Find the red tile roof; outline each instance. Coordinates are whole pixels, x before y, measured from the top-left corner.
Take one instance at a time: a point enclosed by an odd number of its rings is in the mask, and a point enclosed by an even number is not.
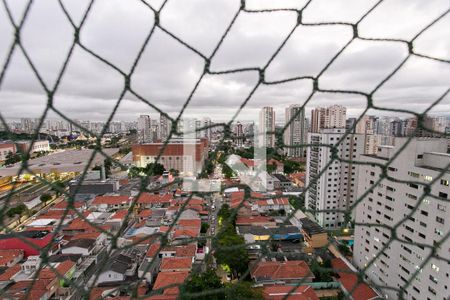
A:
[[[178,225],[179,227],[190,228],[200,228],[201,226],[201,220],[199,219],[180,219],[182,220],[178,220]]]
[[[157,277],[152,290],[156,290],[170,286],[177,285],[181,285],[187,277],[189,273],[188,271],[182,271],[178,272],[160,272]]]
[[[245,158],[240,158],[240,161],[245,165],[248,167],[254,167],[255,163],[254,160]]]
[[[167,258],[163,258],[160,267],[160,271],[183,270],[190,270],[192,267],[192,258],[186,257],[169,257]]]
[[[256,192],[251,192],[250,197],[253,198],[259,198],[263,199],[267,197],[265,196],[264,195],[264,194]]]
[[[67,209],[69,203],[66,201],[62,201],[58,203],[51,207],[50,208],[49,210],[63,210]],[[81,208],[82,207],[84,203],[78,201],[73,203],[73,207],[77,208]]]
[[[163,195],[146,193],[142,193],[139,197],[137,201],[138,204],[154,204],[171,203],[169,202],[173,199],[172,195],[168,194]]]
[[[257,223],[273,223],[275,222],[273,218],[272,217],[264,216],[238,216],[236,220],[236,225],[251,225]]]
[[[146,218],[151,216],[152,214],[152,210],[150,209],[146,209],[142,211],[138,214],[139,219],[140,218]]]
[[[131,201],[130,197],[126,196],[97,196],[92,203],[94,205],[98,205],[102,204],[113,205],[127,204]]]
[[[175,253],[175,257],[194,257],[196,254],[197,248],[196,244],[186,244],[188,245],[176,246],[166,246],[161,249],[161,252],[171,252]]]
[[[239,206],[244,200],[245,196],[245,192],[244,191],[241,191],[237,192],[231,193],[230,206],[231,208],[235,208]]]
[[[21,266],[17,264],[7,269],[6,270],[4,273],[0,274],[0,282],[3,281],[7,281],[11,280],[11,276],[12,277],[17,274],[17,273],[21,271]]]
[[[66,260],[66,261],[60,263],[59,262],[57,266],[54,266],[54,269],[47,267],[43,268],[39,274],[39,279],[53,279],[58,277],[58,275],[61,276],[65,276],[68,271],[72,269],[75,265],[75,262],[74,262],[70,260]]]
[[[353,290],[352,296],[354,300],[367,300],[375,298],[378,294],[364,282],[358,282],[358,276],[352,272],[342,259],[338,258],[332,259],[332,265],[333,269],[337,272],[339,276],[338,280],[349,293]]]
[[[93,232],[79,233],[75,235],[71,238],[72,240],[79,239],[92,239],[96,240],[102,233],[97,231],[95,232]]]
[[[264,287],[263,294],[264,299],[269,300],[280,300],[284,299],[289,300],[319,300],[318,296],[312,287],[308,286],[300,286],[296,287],[294,286],[278,285],[270,286]],[[285,296],[290,295],[287,297]]]
[[[114,213],[115,214],[111,216],[110,219],[125,219],[126,215],[128,214],[128,210],[127,210],[123,209],[125,210],[118,210],[118,211]],[[131,214],[130,215],[131,217]]]
[[[157,253],[160,248],[160,243],[155,243],[151,245],[150,246],[148,250],[147,249],[146,257],[151,258],[153,258]]]
[[[305,261],[298,260],[296,261],[286,261],[282,262],[274,261],[260,262],[254,266],[251,270],[251,276],[257,280],[273,280],[292,279],[313,278],[314,276]]]
[[[282,197],[284,198],[279,198],[260,200],[256,201],[257,205],[260,206],[278,205],[288,205],[289,203],[289,202],[288,198]]]
[[[174,231],[173,238],[185,237],[190,238],[195,238],[199,236],[199,231],[188,229],[178,229]]]
[[[7,266],[13,260],[14,260],[19,257],[23,257],[24,253],[23,250],[17,249],[11,249],[9,250],[0,250],[0,266]]]

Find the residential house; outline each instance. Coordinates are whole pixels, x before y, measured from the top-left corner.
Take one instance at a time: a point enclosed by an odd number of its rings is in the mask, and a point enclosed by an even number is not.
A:
[[[303,235],[306,246],[314,249],[319,248],[326,247],[328,244],[328,235],[326,231],[318,224],[306,217],[301,219],[300,218],[301,228],[301,232]]]
[[[9,250],[0,250],[0,267],[8,267],[8,268],[15,265],[23,259],[24,255],[24,251],[20,249],[13,249]]]
[[[63,254],[80,254],[83,256],[88,256],[94,254],[94,250],[96,246],[96,240],[94,239],[83,238],[81,239],[75,239],[68,242],[67,244],[62,247],[61,252]]]
[[[280,211],[284,210],[286,214],[291,212],[291,206],[287,197],[282,197],[280,198],[266,199],[258,200],[253,204],[252,209],[261,213],[265,214],[274,211]]]
[[[277,284],[288,284],[295,283],[312,282],[315,277],[309,268],[306,262],[301,260],[294,260],[292,261],[260,261],[250,269],[250,274],[253,281],[258,284],[270,285]]]
[[[320,300],[316,292],[311,286],[307,285],[296,286],[288,285],[273,285],[271,286],[265,286],[263,290],[263,298],[266,300]]]
[[[127,209],[129,206],[132,200],[132,198],[128,196],[97,196],[90,205],[97,207],[98,211],[113,211],[121,209]]]
[[[193,258],[187,257],[166,257],[168,258],[163,258],[161,262],[160,269],[161,272],[172,272],[189,271],[191,270],[193,262]]]

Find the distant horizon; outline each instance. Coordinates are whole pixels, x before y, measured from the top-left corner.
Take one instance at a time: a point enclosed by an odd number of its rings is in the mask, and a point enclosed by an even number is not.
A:
[[[149,115],[151,120],[158,119],[159,121],[159,115],[156,116],[151,114],[141,114],[137,115],[135,119],[114,119],[109,123],[118,122],[137,122],[140,115]],[[406,115],[408,114],[390,115],[365,114],[368,116],[383,117],[390,117],[394,118],[407,119],[413,117],[411,116]],[[16,118],[5,118],[6,121],[19,121],[22,119],[41,119],[38,117],[18,117]],[[435,117],[445,117],[450,120],[450,114],[441,114],[436,112],[432,112],[427,115]],[[84,119],[78,118],[80,119],[72,119],[72,121],[77,121],[86,122],[86,121],[99,123],[98,122],[106,123],[106,120],[94,120]],[[237,119],[233,122],[244,122],[246,123],[255,122],[255,120],[247,119]],[[195,117],[187,116],[186,119],[194,119],[201,120],[205,118],[210,118],[208,116]],[[46,120],[57,121],[64,121],[69,122],[62,118],[57,118],[46,118]],[[210,117],[211,121],[217,123],[226,123],[230,120],[215,120]],[[354,118],[359,118],[359,115],[347,115],[345,119]],[[281,121],[276,119],[275,122],[277,124],[284,124],[285,122],[284,117]],[[305,118],[310,119],[310,114],[306,114]],[[281,114],[276,114],[277,116]]]

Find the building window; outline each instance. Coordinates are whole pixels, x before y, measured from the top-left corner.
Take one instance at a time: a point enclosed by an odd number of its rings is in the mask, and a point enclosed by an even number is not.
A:
[[[441,211],[446,212],[446,206],[441,204],[438,204],[437,207],[437,209]]]

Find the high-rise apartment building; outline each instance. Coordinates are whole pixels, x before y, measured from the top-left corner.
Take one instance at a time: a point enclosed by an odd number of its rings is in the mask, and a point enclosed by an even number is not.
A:
[[[150,116],[146,115],[141,115],[138,119],[138,128],[137,126],[138,139],[140,143],[148,143],[152,142],[151,137],[151,121]]]
[[[334,105],[326,108],[320,107],[316,108],[311,111],[311,133],[320,133],[320,129],[331,128],[346,128],[346,107],[339,105]]]
[[[170,119],[165,115],[160,113],[159,135],[159,137],[162,142],[164,142],[168,139],[171,129],[172,123]]]
[[[345,128],[346,124],[346,107],[339,105],[334,105],[327,108],[327,112],[325,120],[325,128]]]
[[[273,108],[274,107],[263,107],[260,112],[259,119],[259,134],[260,132],[262,139],[263,137],[263,144],[267,147],[275,147],[275,112]]]
[[[294,146],[304,144],[306,144],[307,132],[304,107],[303,109],[300,105],[292,105],[286,108],[285,115],[285,120],[286,124],[288,124],[286,129],[284,132],[284,144],[287,146]],[[294,148],[286,147],[285,152],[288,156],[293,157],[297,157],[301,158],[305,157],[306,153],[306,147],[298,147]]]
[[[311,187],[307,190],[305,200],[307,209],[318,210],[331,210],[328,212],[317,212],[314,214],[315,218],[320,225],[328,229],[336,228],[347,224],[350,220],[344,218],[344,214],[336,212],[335,210],[346,210],[354,203],[356,198],[358,174],[357,169],[358,165],[350,161],[356,160],[358,155],[364,153],[364,135],[349,134],[341,141],[345,133],[345,128],[341,129],[323,129],[321,133],[312,133],[308,134],[308,144],[324,144],[336,146],[338,150],[338,156],[342,159],[348,160],[350,162],[342,162],[335,160],[330,164],[332,153],[332,148],[323,146],[311,146],[307,148],[306,186],[311,185]],[[323,174],[321,170],[325,170]]]
[[[239,122],[237,122],[234,127],[233,130],[233,132],[235,136],[235,144],[237,147],[241,147],[243,146],[244,136],[243,125]]]
[[[327,111],[327,109],[322,107],[317,107],[317,108],[311,110],[311,125],[310,132],[315,133],[319,133],[321,129],[326,128],[325,123],[325,119]]]
[[[379,286],[391,287],[395,289],[404,289],[403,299],[447,299],[450,294],[450,264],[450,240],[441,243],[449,233],[450,191],[450,171],[446,168],[450,163],[450,156],[447,152],[447,140],[434,138],[414,138],[395,159],[392,159],[408,139],[397,137],[395,146],[381,146],[377,155],[362,155],[361,160],[370,163],[359,166],[358,187],[357,193],[359,198],[368,193],[356,207],[356,224],[364,223],[376,226],[356,226],[354,236],[354,263],[361,269],[368,267],[365,273],[371,281]],[[384,179],[371,190],[370,190],[382,174],[382,169],[375,164],[385,165],[390,159],[394,160],[388,166],[388,175],[396,180]],[[383,289],[386,299],[399,299],[398,291],[390,289]],[[434,258],[427,260],[431,252],[429,247],[422,245],[431,245],[435,251]],[[409,285],[406,284],[412,276],[416,276]],[[394,235],[391,231],[398,224]]]

